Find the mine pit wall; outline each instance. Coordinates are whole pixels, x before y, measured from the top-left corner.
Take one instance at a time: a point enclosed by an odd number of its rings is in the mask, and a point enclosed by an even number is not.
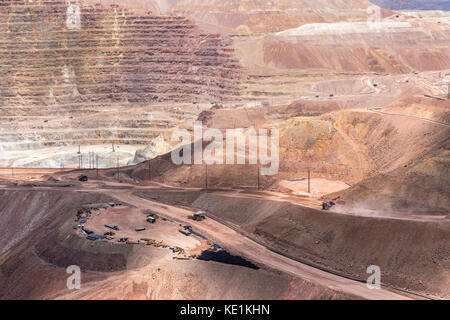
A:
[[[141,115],[153,104],[217,102],[233,100],[239,97],[242,68],[234,57],[231,40],[215,34],[204,33],[190,20],[184,17],[164,16],[131,12],[122,6],[82,5],[68,5],[66,1],[33,1],[5,0],[0,2],[0,112],[4,134],[0,133],[0,148],[8,150],[27,150],[37,145],[42,147],[108,143],[112,140],[129,144],[146,144],[159,134],[153,132],[132,130],[138,128],[167,128],[174,125],[169,121],[158,120],[148,121]],[[22,145],[9,145],[22,140]],[[98,130],[78,130],[85,127]],[[137,106],[135,113],[129,112]],[[123,116],[118,118],[119,111]]]
[[[368,72],[384,72],[392,74],[416,71],[444,70],[450,68],[450,49],[448,45],[448,40],[450,36],[450,26],[447,22],[431,24],[425,23],[419,19],[411,20],[402,22],[395,18],[390,18],[379,24],[379,29],[373,28],[368,22],[342,22],[338,23],[305,25],[297,29],[286,30],[275,35],[268,36],[263,43],[263,58],[265,63],[281,68],[298,69],[324,68],[339,71]],[[412,40],[416,43],[414,50],[410,50]]]
[[[130,14],[125,8],[117,7],[88,6],[84,7],[69,6],[63,1],[50,1],[40,4],[7,0],[2,2],[0,14],[3,22],[0,30],[2,73],[3,101],[2,106],[53,105],[51,104],[82,102],[86,104],[97,101],[125,102],[182,101],[190,98],[194,100],[205,94],[212,99],[238,93],[235,80],[239,78],[240,67],[233,58],[228,41],[215,34],[202,34],[192,21],[182,17],[144,15],[138,16]]]
[[[192,191],[194,192],[156,193],[152,192],[151,196],[160,196],[160,201],[179,204],[184,202],[196,208],[204,210],[216,217],[221,221],[230,223],[246,235],[276,251],[291,258],[335,273],[365,282],[369,275],[365,272],[369,265],[380,265],[382,283],[393,287],[442,298],[450,298],[449,284],[450,272],[450,225],[448,221],[433,222],[411,221],[381,218],[360,217],[324,212],[287,203],[260,199],[242,199]]]
[[[269,40],[264,42],[263,47],[264,63],[275,66],[282,69],[302,69],[327,68],[341,72],[371,72],[401,74],[410,72],[414,70],[424,71],[443,70],[450,68],[450,61],[449,63],[450,52],[448,48],[441,48],[430,40],[424,44],[422,49],[417,52],[411,52],[406,43],[402,44],[403,40],[399,37],[394,43],[395,54],[392,54],[391,42],[380,45],[381,41],[368,49],[362,44],[354,45],[343,39],[334,39],[337,41],[342,41],[345,45],[334,46],[332,51],[334,56],[330,55],[331,44],[317,43],[306,43],[299,39],[298,43],[294,42],[280,40],[274,41]],[[414,34],[410,34],[402,37],[414,39]],[[437,48],[431,52],[427,51],[429,47]],[[447,38],[450,37],[450,31],[447,31]],[[426,55],[427,59],[423,59]]]
[[[264,269],[257,270],[220,263],[197,261],[163,263],[166,253],[163,249],[123,244],[119,245],[106,242],[91,242],[76,235],[72,229],[77,208],[84,205],[114,201],[109,197],[101,194],[77,192],[16,190],[0,192],[1,215],[0,234],[7,236],[0,238],[3,242],[14,237],[25,225],[37,220],[11,247],[0,256],[0,299],[133,299],[137,298],[154,299],[358,299],[358,297],[323,287],[309,281]],[[68,276],[66,267],[73,264],[80,266],[82,273],[82,289],[76,292],[67,290],[66,283]],[[44,214],[39,213],[44,206]],[[141,274],[141,268],[146,268]]]

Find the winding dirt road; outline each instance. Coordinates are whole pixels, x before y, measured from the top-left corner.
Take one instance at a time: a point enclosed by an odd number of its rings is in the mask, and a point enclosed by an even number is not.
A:
[[[382,288],[378,290],[370,289],[363,283],[351,280],[328,273],[306,265],[283,256],[272,251],[228,227],[212,219],[198,222],[187,219],[194,212],[185,209],[145,199],[133,194],[130,190],[115,190],[110,192],[110,195],[122,202],[139,208],[146,209],[150,208],[157,213],[171,218],[182,223],[192,225],[198,232],[203,233],[225,247],[226,249],[236,253],[258,264],[281,271],[321,285],[366,299],[378,300],[383,299],[399,300],[408,299],[407,297]]]
[[[447,127],[450,127],[450,124],[445,123],[430,119],[426,118],[419,117],[411,115],[406,114],[388,113],[383,111],[372,109],[368,109],[368,112],[374,113],[386,116],[393,116],[409,118],[410,119],[423,121],[431,123],[436,124]]]
[[[194,221],[187,218],[195,211],[142,198],[134,193],[145,190],[160,189],[164,186],[157,184],[150,186],[137,186],[109,181],[98,181],[92,180],[83,184],[68,185],[67,190],[78,192],[88,192],[108,194],[121,202],[140,209],[150,209],[156,213],[165,216],[185,225],[191,225],[196,230],[222,246],[232,253],[246,258],[257,264],[292,275],[319,285],[364,299],[377,300],[397,300],[412,299],[405,295],[399,294],[385,288],[377,289],[369,289],[364,282],[360,282],[324,271],[294,260],[272,251],[235,230],[230,226],[225,225],[214,219],[207,219],[201,222]],[[61,190],[55,186],[1,186],[0,189]],[[63,173],[64,178],[77,176],[80,172],[74,171],[70,173]],[[178,188],[167,188],[173,190]]]

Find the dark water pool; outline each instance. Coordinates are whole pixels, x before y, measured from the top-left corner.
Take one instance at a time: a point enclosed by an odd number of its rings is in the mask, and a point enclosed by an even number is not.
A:
[[[215,251],[209,250],[205,250],[197,259],[205,261],[214,261],[224,263],[226,264],[237,265],[257,270],[260,268],[251,262],[239,256],[235,256],[231,254],[224,250]]]

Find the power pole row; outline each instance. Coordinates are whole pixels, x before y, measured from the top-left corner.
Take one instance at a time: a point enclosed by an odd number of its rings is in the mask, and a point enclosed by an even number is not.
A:
[[[450,100],[450,82],[449,82],[447,90],[447,100]]]
[[[96,169],[97,175],[98,177],[99,173],[99,156],[93,152],[89,152],[87,157],[88,163],[88,169]],[[79,169],[83,169],[83,155],[79,150],[78,155],[78,167]]]
[[[259,191],[260,189],[260,164],[258,164],[257,169],[257,178],[258,176],[257,183],[257,187]]]

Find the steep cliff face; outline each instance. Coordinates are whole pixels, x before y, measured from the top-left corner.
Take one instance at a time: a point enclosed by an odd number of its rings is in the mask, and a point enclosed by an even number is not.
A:
[[[437,83],[440,72],[450,68],[450,19],[448,15],[424,17],[381,9],[366,0],[339,1],[333,0],[233,1],[150,0],[122,1],[115,5],[113,0],[79,0],[73,1],[51,0],[4,0],[0,4],[0,166],[57,167],[79,167],[78,146],[81,144],[82,162],[87,164],[89,150],[100,154],[100,167],[116,166],[117,161],[110,144],[122,144],[121,149],[117,148],[122,166],[133,161],[136,151],[158,143],[161,137],[168,145],[172,129],[181,126],[190,127],[199,114],[217,103],[223,105],[226,115],[231,108],[263,106],[285,106],[297,101],[313,101],[327,109],[330,103],[336,108],[385,106],[395,100],[409,83],[429,94],[440,96],[443,87],[429,82]],[[286,120],[290,115],[280,108],[274,117]],[[436,74],[413,77],[406,74],[431,71]],[[223,127],[233,127],[226,116]],[[153,147],[146,154],[159,155]],[[248,118],[242,110],[242,120]]]
[[[198,104],[234,100],[240,95],[242,68],[234,58],[230,39],[201,31],[192,20],[184,17],[154,14],[154,9],[145,6],[136,11],[136,2],[129,10],[126,3],[119,6],[107,1],[100,4],[94,1],[44,1],[5,0],[0,3],[0,149],[5,152],[0,157],[0,166],[26,166],[43,167],[78,166],[77,150],[61,149],[50,160],[45,156],[32,159],[27,152],[38,149],[87,145],[102,156],[100,160],[102,166],[111,166],[114,161],[108,152],[97,146],[114,143],[133,145],[126,151],[122,146],[121,159],[123,164],[132,159],[138,146],[147,144],[160,135],[162,129],[170,129],[180,121],[196,117]],[[53,149],[44,152],[55,153]],[[187,104],[181,108],[180,103]]]
[[[0,54],[2,95],[1,106],[60,105],[73,103],[118,102],[147,103],[157,101],[177,101],[184,100],[197,101],[201,99],[212,100],[237,95],[239,91],[236,84],[239,78],[239,65],[231,58],[232,50],[228,49],[229,43],[216,35],[202,34],[189,19],[178,17],[145,15],[139,16],[129,13],[126,8],[115,6],[89,6],[72,4],[61,1],[35,2],[2,0],[0,35],[2,49]]]

